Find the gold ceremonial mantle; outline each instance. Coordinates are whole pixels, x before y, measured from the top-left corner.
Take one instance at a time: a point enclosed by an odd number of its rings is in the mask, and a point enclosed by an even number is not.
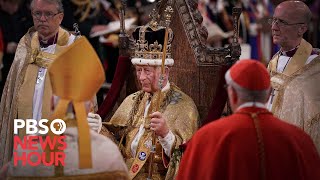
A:
[[[167,120],[168,126],[175,136],[176,140],[173,146],[174,149],[179,148],[179,145],[189,140],[197,129],[198,112],[195,105],[192,100],[175,86],[171,85],[170,89],[164,92],[163,92],[160,105],[160,111]],[[150,97],[150,94],[142,91],[132,94],[125,99],[110,121],[108,127],[115,125],[114,129],[123,128],[123,133],[125,137],[125,143],[123,143],[122,153],[129,168],[132,166],[133,159],[137,156],[131,154],[131,144],[138,131],[141,124],[145,123],[146,132],[144,136],[147,136],[148,126],[150,118],[143,119],[144,110],[147,101]],[[170,159],[168,170],[166,174],[166,179],[173,179],[175,174],[178,169],[179,162],[173,162],[171,156]],[[162,148],[160,144],[156,147],[155,164],[160,165],[164,168],[163,159],[166,155],[162,152]],[[148,114],[152,113],[156,111],[157,93],[151,97],[150,107]],[[146,176],[148,172],[140,171],[135,178],[138,179]],[[137,152],[139,151],[139,147],[144,146],[144,142],[140,140],[138,145]],[[154,176],[159,176],[159,172],[155,172]]]

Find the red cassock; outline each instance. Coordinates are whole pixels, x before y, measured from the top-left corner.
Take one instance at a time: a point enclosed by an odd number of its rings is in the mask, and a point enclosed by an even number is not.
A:
[[[316,149],[310,137],[300,129],[294,126],[284,122],[275,117],[265,109],[249,107],[241,109],[231,116],[210,123],[199,130],[194,136],[188,145],[185,153],[182,158],[177,179],[180,180],[193,180],[197,179],[206,180],[229,180],[233,179],[240,180],[257,180],[261,179],[261,168],[265,171],[263,179],[272,180],[320,180],[320,159]],[[259,151],[261,144],[258,143],[257,132],[250,114],[259,112],[258,119],[262,137],[264,155],[262,156]],[[261,156],[264,157],[264,165],[261,165]]]

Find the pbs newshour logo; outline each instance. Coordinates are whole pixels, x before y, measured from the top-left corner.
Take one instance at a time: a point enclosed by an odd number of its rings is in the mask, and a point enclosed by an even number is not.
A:
[[[65,142],[65,136],[61,135],[66,131],[66,123],[61,119],[56,119],[52,121],[48,124],[49,120],[45,119],[42,119],[38,121],[33,119],[25,119],[27,120],[19,119],[14,119],[14,150],[13,154],[14,166],[17,166],[19,162],[24,166],[28,165],[35,166],[42,164],[46,166],[56,166],[60,165],[64,166],[65,154],[63,150],[68,146]],[[26,135],[22,136],[19,136],[19,130],[22,130],[25,129]],[[52,137],[48,136],[49,130],[56,135]],[[22,151],[17,151],[19,146]],[[48,153],[50,153],[48,157]]]

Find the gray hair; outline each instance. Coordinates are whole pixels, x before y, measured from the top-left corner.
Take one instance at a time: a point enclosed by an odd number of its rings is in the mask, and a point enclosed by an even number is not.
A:
[[[64,10],[63,7],[62,0],[41,0],[44,1],[50,4],[54,4],[58,6],[57,7],[58,12],[62,12],[63,14]],[[37,0],[32,0],[30,6],[32,10],[34,6],[34,1],[35,1]]]
[[[265,103],[265,102],[269,97],[270,88],[265,90],[257,91],[249,90],[242,87],[237,84],[233,83],[233,81],[228,84],[232,87],[233,87],[237,94],[238,98],[242,100],[244,102],[258,102]]]

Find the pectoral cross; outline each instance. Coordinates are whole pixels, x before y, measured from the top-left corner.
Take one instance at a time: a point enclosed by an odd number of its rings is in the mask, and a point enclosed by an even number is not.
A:
[[[270,100],[270,104],[274,103],[273,102],[273,99],[275,95],[275,90],[276,89],[272,88]]]
[[[37,80],[36,79],[36,84],[38,84],[44,80],[45,72],[44,70],[40,69],[38,73]]]

